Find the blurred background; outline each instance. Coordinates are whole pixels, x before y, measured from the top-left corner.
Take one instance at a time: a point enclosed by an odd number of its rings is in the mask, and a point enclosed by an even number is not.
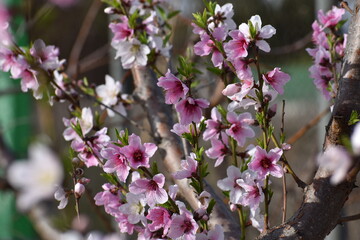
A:
[[[86,76],[91,83],[102,84],[106,74],[110,74],[117,80],[124,81],[125,91],[132,93],[131,77],[128,71],[121,70],[121,64],[113,59],[114,53],[109,45],[112,35],[107,27],[111,20],[103,11],[105,5],[96,0],[26,0],[5,0],[11,14],[13,31],[20,46],[40,38],[47,44],[57,46],[60,50],[60,59],[67,59],[67,73],[77,78]],[[322,0],[304,0],[300,1],[284,0],[235,0],[233,1],[217,1],[221,5],[230,2],[234,5],[235,14],[234,19],[237,24],[247,21],[252,15],[259,14],[264,25],[269,24],[276,28],[277,33],[269,42],[272,49],[270,53],[261,55],[261,61],[265,68],[281,67],[283,71],[289,73],[293,79],[285,86],[285,94],[278,97],[278,112],[274,122],[279,128],[281,122],[282,100],[285,100],[285,132],[289,140],[300,129],[329,107],[329,103],[324,101],[310,79],[308,69],[312,63],[311,57],[306,53],[305,48],[312,47],[311,38],[312,31],[311,26],[319,9],[328,10],[334,4],[338,5],[338,1]],[[9,78],[7,74],[0,73],[0,178],[5,179],[5,169],[10,163],[7,159],[26,159],[28,145],[37,139],[46,142],[63,159],[65,176],[69,176],[70,162],[68,150],[69,144],[63,140],[62,133],[64,129],[61,117],[69,117],[66,104],[57,103],[51,108],[47,102],[35,101],[31,95],[20,91],[19,82]],[[319,124],[313,127],[292,145],[292,149],[287,154],[287,158],[300,178],[306,182],[311,181],[316,169],[316,156],[321,149],[326,125],[329,114],[325,114]],[[13,191],[6,190],[7,186],[1,183],[0,188],[0,240],[15,239],[41,239],[34,222],[34,217],[20,213],[16,209]],[[43,204],[47,220],[60,231],[64,232],[73,229],[85,232],[96,230],[103,232],[108,232],[106,224],[90,220],[96,218],[99,212],[109,221],[102,208],[94,208],[85,198],[81,200],[80,210],[84,219],[88,219],[88,223],[81,227],[73,221],[76,214],[71,201],[65,210],[57,210],[57,202],[51,199]],[[202,1],[184,0],[169,0],[169,7],[183,11],[173,20],[172,55],[186,54],[198,40],[192,33],[192,12],[203,10]],[[273,189],[275,193],[271,203],[270,223],[274,226],[281,222],[281,210],[282,205],[281,180],[273,180]],[[357,221],[344,224],[337,228],[328,239],[359,239],[360,232]],[[287,215],[289,218],[300,205],[302,193],[291,178],[287,176],[288,188],[288,204]],[[354,190],[344,208],[343,216],[360,213],[360,196],[358,188]],[[199,92],[205,96],[217,96],[217,79],[212,75],[204,75],[201,80],[201,85],[207,85]],[[93,180],[89,186],[91,192],[95,193],[101,190],[104,179],[94,180],[99,174],[99,169],[89,168],[85,174]],[[211,169],[209,181],[216,185],[216,180],[224,177],[226,168]],[[129,126],[120,118],[116,118],[107,125],[121,129]],[[141,121],[144,117],[144,113],[136,108],[130,117],[136,121]],[[250,229],[247,239],[252,239],[259,233]],[[64,186],[71,186],[71,182],[65,179]],[[209,63],[209,59],[194,59]],[[175,57],[172,62],[177,62]],[[221,100],[211,99],[216,102]]]

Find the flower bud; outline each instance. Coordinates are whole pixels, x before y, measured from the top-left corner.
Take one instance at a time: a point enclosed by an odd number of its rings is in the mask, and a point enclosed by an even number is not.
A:
[[[79,183],[76,183],[74,187],[74,191],[76,198],[80,198],[85,191],[85,186],[82,184],[78,182]]]

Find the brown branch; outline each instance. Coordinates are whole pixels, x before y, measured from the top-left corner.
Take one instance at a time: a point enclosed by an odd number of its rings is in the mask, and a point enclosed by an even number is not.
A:
[[[311,42],[312,36],[312,32],[310,32],[302,38],[294,42],[284,46],[280,47],[276,47],[271,50],[272,51],[267,54],[271,55],[278,55],[289,54],[300,50],[304,48],[307,44]]]
[[[295,143],[297,141],[303,136],[313,127],[318,123],[319,123],[321,119],[327,115],[330,111],[330,107],[328,107],[325,109],[319,114],[304,126],[300,129],[292,136],[291,136],[287,142],[287,143],[291,145]]]
[[[76,79],[79,71],[79,67],[78,64],[81,52],[85,43],[91,28],[92,24],[94,21],[101,6],[101,1],[97,0],[93,0],[93,1],[85,17],[81,27],[74,44],[70,54],[67,72],[68,72],[68,75],[75,79]]]
[[[341,183],[336,186],[332,185],[329,180],[332,173],[321,167],[317,171],[312,183],[305,189],[303,201],[300,207],[292,217],[285,223],[279,226],[273,228],[261,234],[258,239],[312,239],[310,240],[324,239],[338,223],[340,218],[344,203],[355,186],[354,182],[359,169],[358,158],[354,164],[355,167],[350,171],[352,177],[348,177]],[[342,138],[345,136],[349,137],[353,128],[347,124],[353,110],[360,111],[360,80],[360,15],[357,11],[352,20],[349,30],[349,35],[340,84],[338,94],[336,98],[331,120],[328,125],[325,140],[324,149],[331,145],[338,145],[342,143]],[[360,0],[357,0],[357,5],[359,6]]]

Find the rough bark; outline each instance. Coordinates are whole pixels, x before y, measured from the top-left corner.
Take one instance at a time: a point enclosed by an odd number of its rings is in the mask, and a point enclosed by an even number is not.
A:
[[[303,201],[300,207],[294,215],[285,223],[279,226],[275,227],[260,235],[258,239],[266,240],[273,239],[312,239],[310,240],[324,239],[337,224],[344,204],[355,185],[354,183],[358,170],[358,158],[347,179],[342,183],[336,186],[331,185],[329,181],[331,173],[322,168],[318,169],[312,183],[305,189]],[[352,127],[348,123],[352,110],[360,111],[360,14],[357,7],[349,29],[349,34],[345,57],[340,81],[339,90],[335,103],[331,119],[327,127],[324,146],[324,150],[330,145],[340,145],[342,137],[351,135]],[[357,3],[358,7],[360,0]]]
[[[136,88],[135,93],[136,94],[148,115],[148,117],[152,130],[152,132],[158,145],[162,149],[161,153],[163,156],[163,165],[169,173],[173,173],[180,169],[180,160],[184,158],[181,141],[170,130],[174,123],[172,117],[172,108],[164,103],[164,96],[162,90],[156,85],[157,79],[153,71],[145,67],[134,67],[132,71],[134,78]],[[228,232],[227,239],[239,236],[239,226],[229,210],[223,205],[221,199],[216,206],[213,213],[212,218],[215,218],[217,223],[221,223]],[[192,189],[186,180],[175,180],[175,182],[179,187],[179,192],[194,209],[198,209],[198,201]],[[212,195],[215,192],[211,189],[207,189]]]

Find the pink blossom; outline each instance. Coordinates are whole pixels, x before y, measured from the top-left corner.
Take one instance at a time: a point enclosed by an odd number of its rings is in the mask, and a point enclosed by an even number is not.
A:
[[[264,80],[272,86],[279,94],[283,94],[284,90],[283,91],[283,86],[290,80],[290,76],[287,74],[281,71],[281,69],[276,67],[275,69],[271,71],[266,73],[267,74],[263,74],[263,80]]]
[[[253,88],[254,84],[254,80],[251,78],[250,79],[246,79],[240,82],[241,83],[236,83],[227,85],[225,89],[222,92],[222,94],[226,96],[233,101],[236,101],[241,102],[251,90]]]
[[[206,141],[215,137],[218,138],[219,134],[223,128],[222,119],[221,115],[216,107],[214,107],[211,111],[211,119],[209,119],[205,121],[206,125],[206,129],[203,134],[203,139]]]
[[[146,200],[147,204],[151,207],[155,206],[155,204],[163,204],[168,201],[168,196],[166,191],[163,188],[165,182],[165,178],[163,174],[158,174],[154,176],[152,180],[146,179],[138,179],[132,183],[131,183],[129,187],[129,191],[135,194],[145,193]]]
[[[253,158],[249,164],[248,165],[249,169],[250,169],[257,173],[259,178],[264,180],[266,176],[271,175],[275,177],[279,178],[283,176],[283,171],[281,167],[282,166],[277,165],[277,163],[281,157],[283,152],[281,149],[277,148],[270,150],[267,154],[266,150],[265,150],[258,146],[256,146],[256,150],[255,150]]]
[[[165,208],[160,207],[156,207],[150,209],[147,216],[146,217],[147,219],[152,221],[152,223],[147,225],[147,226],[151,232],[154,232],[160,230],[162,227],[163,229],[163,237],[167,234],[171,224],[170,214],[169,213]]]
[[[178,102],[181,98],[185,98],[186,94],[188,93],[189,89],[181,80],[176,77],[168,70],[164,77],[160,77],[157,84],[158,86],[163,88],[166,92],[165,97],[165,103],[168,104],[174,104]]]
[[[248,54],[247,49],[249,44],[249,40],[245,37],[241,31],[237,30],[234,30],[229,33],[229,36],[233,38],[233,39],[229,41],[230,42],[224,44],[224,49],[227,55],[229,61],[234,61],[238,58],[242,57],[246,57]]]
[[[0,48],[0,69],[1,67],[2,71],[7,72],[11,70],[11,72],[13,72],[12,68],[13,66],[16,67],[17,63],[17,59],[14,53],[10,50],[6,48]],[[17,78],[20,73],[16,75],[15,77],[13,73],[13,78]],[[27,67],[27,65],[23,67],[23,69]]]
[[[245,177],[241,179],[237,179],[236,182],[243,190],[244,191],[242,197],[241,201],[241,205],[245,206],[249,206],[251,209],[256,208],[259,206],[260,202],[264,202],[264,194],[262,190],[263,182],[262,180],[257,179],[256,175],[255,174],[248,171],[242,173],[246,176]]]
[[[73,118],[69,119],[63,118],[63,122],[66,128],[63,133],[63,136],[66,141],[69,141],[78,138],[80,138],[72,127],[71,125],[76,125],[76,118]]]
[[[124,154],[123,153],[121,148],[115,145],[111,145],[110,147],[104,148],[102,149],[100,153],[103,158],[107,159],[106,163],[105,163],[103,168],[105,172],[110,173],[116,172],[117,175],[120,181],[125,182],[128,176],[130,168],[128,165],[127,160]]]
[[[177,239],[181,237],[185,240],[195,240],[195,235],[198,228],[197,224],[193,218],[192,214],[191,214],[185,207],[181,209],[181,215],[175,214],[172,215],[172,220],[169,231],[167,236],[173,239]]]
[[[97,166],[99,161],[98,159],[100,155],[100,150],[106,146],[110,140],[110,136],[106,135],[107,131],[107,128],[102,128],[102,129],[96,132],[94,136],[85,138],[84,142],[82,139],[78,138],[74,139],[71,144],[71,147],[77,152],[79,152],[78,157],[84,162],[87,167],[96,166]]]
[[[211,140],[211,148],[205,151],[206,154],[209,158],[216,159],[215,166],[216,167],[220,165],[223,161],[226,156],[226,155],[230,153],[228,146],[228,138],[226,136],[222,137],[222,140],[217,140],[219,139],[213,138]]]
[[[36,75],[36,73],[34,70],[28,69],[24,69],[26,70],[23,70],[19,77],[21,78],[21,89],[23,92],[27,92],[29,88],[36,92],[37,89],[38,91],[39,85]],[[41,98],[41,97],[42,96],[38,97]]]
[[[329,46],[326,34],[323,30],[322,28],[316,20],[315,20],[312,25],[313,32],[312,36],[312,40],[315,44],[323,47],[327,49],[329,49]]]
[[[240,58],[236,58],[231,61],[235,68],[237,77],[241,80],[253,79],[251,68],[249,66],[248,62],[245,60]]]
[[[247,23],[243,23],[239,26],[239,30],[248,41],[254,41],[256,46],[260,49],[265,52],[269,52],[270,51],[270,47],[268,43],[264,40],[262,39],[268,39],[272,37],[276,32],[276,29],[270,25],[265,25],[263,28],[261,19],[259,15],[255,15],[251,17],[249,21],[255,29],[255,32],[253,33],[250,32],[250,27]]]
[[[230,128],[225,131],[227,135],[233,138],[237,141],[238,146],[242,146],[245,144],[246,138],[251,138],[255,136],[255,135],[254,131],[248,126],[253,122],[253,120],[250,113],[244,113],[237,115],[236,113],[232,112],[228,112],[227,117],[228,122],[231,124]]]
[[[59,53],[59,49],[54,46],[46,46],[44,42],[40,39],[37,39],[30,50],[30,54],[39,62],[41,67],[46,70],[53,70],[57,69],[62,65],[58,58]]]
[[[136,169],[140,167],[144,167],[149,168],[150,166],[149,162],[149,158],[153,156],[158,148],[155,144],[151,143],[147,143],[141,144],[141,140],[139,136],[132,134],[129,138],[129,145],[123,147],[123,152],[127,159],[129,163],[130,167],[134,168]]]
[[[215,46],[214,47],[214,43],[211,39],[210,36],[206,33],[205,33],[200,36],[201,41],[197,42],[194,46],[194,53],[199,56],[206,56],[210,54],[213,50]]]
[[[123,15],[120,17],[121,23],[110,23],[109,27],[114,34],[113,41],[124,41],[131,37],[133,34],[133,29],[130,28],[128,22],[128,18],[125,16]]]
[[[323,28],[329,27],[330,28],[334,27],[338,24],[341,19],[343,14],[345,13],[345,9],[341,8],[337,8],[336,6],[332,6],[334,7],[326,13],[326,16],[322,10],[319,10],[318,13],[318,18],[320,22],[323,26]]]
[[[199,123],[201,119],[202,115],[202,110],[203,108],[207,108],[209,106],[209,102],[207,100],[203,99],[196,99],[189,97],[187,98],[182,100],[177,103],[175,107],[178,112],[179,112],[180,116],[180,124],[185,125],[192,123],[192,122]]]
[[[345,148],[344,148],[340,146],[329,146],[325,151],[323,154],[319,155],[318,159],[318,164],[322,167],[326,169],[328,171],[332,173],[332,175],[330,179],[331,184],[336,185],[340,183],[344,180],[345,180],[347,174],[352,164],[352,162],[351,158]]]
[[[187,156],[186,159],[181,161],[181,169],[183,170],[177,171],[177,172],[173,174],[174,178],[179,179],[190,178],[194,176],[196,176],[198,163],[195,159],[196,157],[195,153],[190,153],[190,156]]]
[[[104,184],[102,187],[104,191],[97,193],[94,198],[95,202],[95,204],[99,206],[103,205],[107,213],[113,216],[117,216],[120,214],[119,211],[119,207],[121,206],[122,202],[120,193],[119,189],[115,186],[108,183]]]

